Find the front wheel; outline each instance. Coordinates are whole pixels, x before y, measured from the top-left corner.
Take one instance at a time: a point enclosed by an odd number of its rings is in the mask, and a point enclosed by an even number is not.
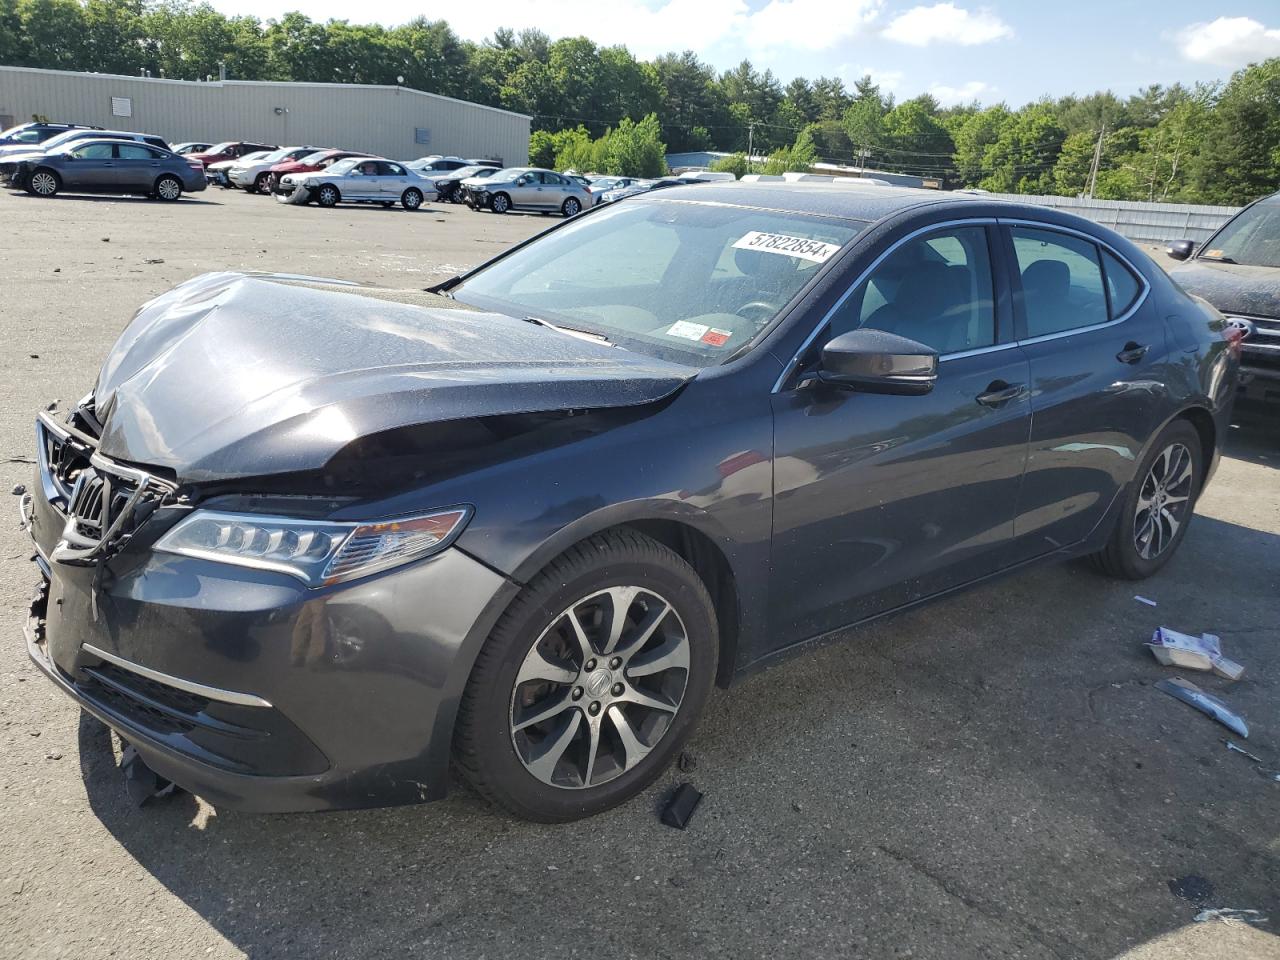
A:
[[[581,203],[574,197],[567,198],[562,206],[562,213],[567,218],[575,216],[581,211]]]
[[[253,185],[252,192],[263,194],[269,193],[271,182],[270,174],[266,173],[262,173],[256,177]]]
[[[325,184],[320,188],[316,194],[316,200],[319,205],[323,207],[332,207],[336,205],[341,197],[336,187],[329,184]]]
[[[706,587],[691,566],[671,550],[636,531],[620,530],[594,536],[567,551],[529,584],[502,617],[479,654],[460,705],[454,743],[456,761],[467,779],[486,797],[520,817],[545,822],[566,822],[595,814],[632,798],[662,773],[690,734],[712,689],[718,651],[716,613]]]
[[[508,212],[511,206],[510,199],[505,193],[497,193],[492,199],[490,205],[494,213],[500,214],[504,214]]]
[[[1103,573],[1119,578],[1137,580],[1151,576],[1167,563],[1185,536],[1202,483],[1202,448],[1198,432],[1188,421],[1179,419],[1168,425],[1157,438],[1136,472],[1107,546],[1092,558]]]
[[[57,174],[50,170],[43,168],[38,168],[30,175],[27,186],[28,192],[41,197],[54,197],[60,188],[60,181]]]
[[[176,201],[181,197],[182,191],[182,184],[177,178],[170,176],[163,176],[157,180],[155,187],[155,195],[160,199],[166,201]]]
[[[418,209],[421,205],[423,201],[423,194],[416,188],[411,187],[405,190],[401,198],[401,203],[404,209],[412,211]]]

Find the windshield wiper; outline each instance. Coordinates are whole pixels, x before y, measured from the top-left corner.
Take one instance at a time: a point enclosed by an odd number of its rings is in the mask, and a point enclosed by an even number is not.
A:
[[[1238,261],[1230,257],[1222,255],[1212,256],[1206,256],[1201,257],[1203,259],[1226,264],[1238,265]]]
[[[575,337],[612,345],[611,341],[602,335],[580,329],[560,326],[541,318],[529,315],[519,317],[522,321],[546,327],[556,332]]]
[[[435,285],[425,288],[426,292],[438,294],[442,294],[446,293],[462,282],[462,275],[455,275]]]

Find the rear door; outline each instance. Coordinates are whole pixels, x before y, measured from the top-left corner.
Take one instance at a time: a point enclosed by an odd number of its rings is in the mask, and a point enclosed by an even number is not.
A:
[[[161,172],[161,163],[160,154],[152,148],[143,144],[128,144],[122,143],[117,145],[117,171],[116,184],[122,190],[150,193]]]
[[[1015,320],[1021,345],[1030,363],[1032,422],[1027,468],[1015,521],[1015,560],[1029,559],[1079,542],[1094,530],[1132,475],[1161,413],[1168,351],[1162,319],[1148,299],[1148,282],[1121,255],[1088,235],[1060,227],[1030,222],[1003,222],[1001,231],[1013,269]]]
[[[406,174],[404,169],[401,165],[381,160],[378,165],[379,179],[379,191],[385,201],[398,201],[406,187],[404,180]]]

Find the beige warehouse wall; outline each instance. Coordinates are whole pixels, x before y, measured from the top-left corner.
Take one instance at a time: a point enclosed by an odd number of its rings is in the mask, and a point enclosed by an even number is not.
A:
[[[309,144],[359,149],[401,160],[434,154],[500,158],[510,165],[527,164],[530,117],[400,87],[231,81],[204,83],[42,70],[0,66],[0,117],[9,116],[18,124],[39,113],[51,120],[94,124],[102,127],[158,134],[171,142],[195,140],[253,140],[284,145]],[[416,143],[416,130],[428,131],[429,143]],[[113,97],[117,109],[127,108],[131,116],[113,115]]]

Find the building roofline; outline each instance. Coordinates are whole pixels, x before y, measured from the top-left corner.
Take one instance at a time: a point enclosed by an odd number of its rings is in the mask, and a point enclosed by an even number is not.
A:
[[[170,78],[144,77],[138,76],[5,65],[0,65],[0,71],[25,72],[64,76],[124,80],[145,83],[170,84],[220,88],[235,86],[289,88],[305,87],[314,88],[368,89],[396,91],[459,104],[532,121],[532,116],[501,108],[398,85],[359,84],[312,82],[234,80],[193,81]]]

